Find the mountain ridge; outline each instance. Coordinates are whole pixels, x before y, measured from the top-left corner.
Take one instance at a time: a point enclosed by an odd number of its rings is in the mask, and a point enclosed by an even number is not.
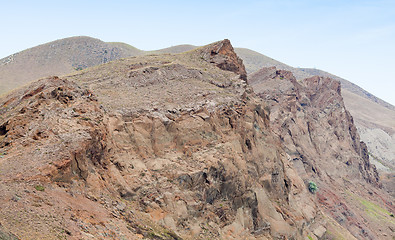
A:
[[[323,70],[307,68],[295,68],[255,51],[247,48],[235,48],[235,52],[245,61],[246,69],[248,74],[258,71],[260,68],[274,66],[280,69],[288,70],[294,73],[295,77],[298,79],[303,79],[314,75],[329,76],[340,81],[347,90],[370,99],[371,100],[392,110],[395,110],[395,106],[371,94],[357,85],[337,76],[324,71]],[[61,39],[60,39],[33,47],[27,49],[0,59],[1,65],[5,65],[11,63],[17,55],[30,51],[37,47],[42,47],[59,43],[59,42],[72,40],[83,39],[95,42],[103,43],[103,46],[108,48],[110,47],[119,48],[122,53],[116,58],[102,59],[103,62],[109,61],[125,57],[139,56],[145,54],[154,54],[169,53],[174,54],[192,50],[199,47],[188,44],[182,44],[162,49],[145,51],[128,44],[120,42],[104,42],[99,39],[86,36],[77,36]],[[44,75],[32,78],[33,80],[41,77],[45,77],[49,75],[63,75],[58,73],[55,72]],[[69,73],[76,68],[81,67],[83,68],[87,66],[80,66],[76,63],[74,63],[74,69],[69,70]],[[92,64],[85,64],[88,66],[92,66]],[[3,90],[0,94],[5,92]]]
[[[27,84],[30,80],[53,75],[65,75],[73,72],[78,75],[84,68],[123,58],[136,56],[180,53],[184,51],[193,51],[199,47],[186,44],[153,51],[143,51],[125,43],[106,43],[98,39],[87,37],[73,37],[57,40],[49,43],[40,45],[39,48],[31,48],[21,52],[2,59],[3,64],[0,68],[0,95],[10,89]],[[369,152],[379,160],[374,160],[378,167],[384,165],[384,170],[392,169],[395,162],[394,155],[388,154],[393,151],[388,147],[394,145],[395,127],[394,123],[395,115],[394,107],[353,84],[343,79],[320,70],[314,70],[294,68],[250,49],[240,48],[233,49],[243,60],[247,73],[251,74],[260,68],[274,66],[278,69],[289,70],[299,80],[311,77],[311,74],[318,74],[322,76],[329,76],[338,80],[342,83],[342,94],[347,108],[351,113],[358,128],[364,133],[370,131],[378,133],[375,129],[384,130],[388,136],[381,138],[372,134],[363,134],[363,139],[368,145]],[[18,64],[12,66],[13,62],[18,62],[18,55],[23,57]],[[385,143],[380,139],[388,139]],[[54,51],[55,44],[58,50]],[[103,75],[108,74],[103,71]]]
[[[350,116],[345,109],[340,92],[340,83],[332,79],[317,77],[298,83],[290,72],[270,69],[248,83],[243,62],[235,53],[230,41],[224,40],[181,54],[148,55],[116,60],[67,75],[38,80],[0,99],[0,149],[3,154],[0,160],[0,186],[2,190],[0,214],[1,230],[21,238],[80,238],[175,239],[302,239],[310,238],[390,239],[392,220],[390,213],[395,210],[388,195],[380,189],[374,166],[369,164],[369,157]],[[310,180],[317,183],[318,191],[309,190]],[[258,94],[270,94],[258,96],[252,88],[257,84],[262,87]],[[275,89],[268,92],[267,87]]]

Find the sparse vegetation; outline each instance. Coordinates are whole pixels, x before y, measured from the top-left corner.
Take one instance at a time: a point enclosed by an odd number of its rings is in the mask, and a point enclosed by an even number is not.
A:
[[[310,181],[308,185],[309,191],[314,194],[318,189],[318,188],[315,182],[311,181]]]
[[[44,191],[45,190],[44,186],[40,185],[36,185],[35,188],[37,191]]]
[[[391,213],[387,211],[388,210],[382,208],[376,204],[365,199],[359,198],[358,199],[360,202],[365,208],[366,213],[370,216],[379,219],[384,219],[385,214],[386,215],[391,216]]]
[[[81,120],[88,121],[92,120],[88,117],[81,117]]]
[[[350,192],[347,192],[349,196],[353,199],[358,201],[363,208],[365,212],[369,217],[372,220],[380,222],[390,222],[395,225],[395,221],[392,219],[393,215],[394,214],[385,209],[379,206],[379,205],[359,196],[356,195]]]

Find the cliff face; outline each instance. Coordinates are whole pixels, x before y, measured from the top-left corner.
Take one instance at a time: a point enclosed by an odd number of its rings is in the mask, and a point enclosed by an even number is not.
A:
[[[266,99],[271,111],[271,121],[273,128],[284,142],[284,146],[295,161],[302,161],[307,176],[314,175],[320,176],[320,169],[323,169],[333,177],[363,178],[369,183],[379,186],[378,175],[374,165],[370,165],[365,143],[361,142],[351,115],[345,108],[341,94],[340,83],[332,79],[315,76],[297,83],[291,72],[272,68],[265,68],[250,77],[251,85],[262,98]]]
[[[370,164],[366,145],[361,141],[351,115],[345,108],[341,94],[340,83],[332,79],[315,76],[298,82],[290,72],[273,68],[262,69],[249,77],[249,82],[258,95],[265,99],[270,111],[270,122],[272,128],[280,138],[286,152],[290,155],[299,174],[305,181],[314,180],[319,186],[318,199],[324,211],[339,223],[347,228],[355,237],[374,239],[378,237],[372,228],[363,222],[363,214],[357,209],[352,209],[350,200],[342,196],[346,192],[350,191],[354,193],[363,195],[367,192],[359,190],[367,187],[380,187],[379,177],[374,165]],[[385,194],[389,208],[392,209],[391,198]],[[376,199],[381,199],[382,195],[372,193]],[[340,203],[345,207],[339,207]]]
[[[303,84],[297,83],[291,74],[270,69],[264,71],[265,80],[252,78],[251,86],[246,83],[244,66],[227,40],[177,55],[156,55],[120,60],[82,71],[62,79],[54,77],[40,80],[0,100],[0,188],[3,193],[0,197],[0,233],[25,239],[38,239],[64,237],[68,239],[94,238],[113,239],[297,239],[331,237],[327,229],[349,239],[356,237],[373,238],[378,236],[374,226],[359,219],[361,209],[349,205],[354,202],[336,191],[346,184],[350,196],[356,198],[371,190],[372,199],[380,193],[378,180],[352,124],[352,119],[342,105],[339,84],[328,79],[307,79]],[[318,195],[310,194],[307,185],[309,180],[315,180],[319,187]],[[262,99],[256,96],[251,87],[259,89]],[[355,191],[357,185],[367,190]]]

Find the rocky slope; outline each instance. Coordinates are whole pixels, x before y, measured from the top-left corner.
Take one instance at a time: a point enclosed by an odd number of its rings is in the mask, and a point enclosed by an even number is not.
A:
[[[375,228],[383,224],[379,219],[372,219],[368,225],[363,219],[367,219],[366,213],[355,207],[362,204],[355,203],[353,198],[360,199],[382,201],[384,195],[377,190],[373,193],[370,188],[371,196],[367,197],[366,190],[360,189],[369,189],[357,179],[362,179],[375,186],[380,186],[378,175],[374,165],[370,165],[366,144],[361,142],[351,115],[345,108],[341,94],[340,82],[329,78],[315,76],[298,82],[291,72],[279,70],[273,67],[263,69],[249,76],[249,82],[257,94],[267,101],[270,111],[271,126],[283,142],[283,146],[292,159],[299,175],[305,180],[314,179],[321,188],[318,194],[318,200],[325,214],[332,216],[339,224],[345,227],[357,238],[380,239],[385,237],[375,233]],[[389,209],[393,209],[390,196],[386,195],[386,199]],[[394,221],[387,217],[386,223],[389,228]],[[356,193],[359,197],[352,196]]]
[[[395,131],[395,107],[371,94],[358,86],[342,78],[318,69],[300,68],[295,68],[270,58],[262,54],[248,49],[240,48],[236,48],[236,53],[244,60],[248,74],[252,74],[263,67],[275,67],[280,70],[290,71],[298,81],[314,76],[329,77],[340,82],[342,90],[342,95],[345,105],[350,112],[361,136],[361,138],[367,145],[369,153],[373,156],[372,161],[378,168],[386,182],[386,186],[393,186],[395,181],[394,174],[395,155],[393,150]],[[392,187],[386,189],[393,193]]]
[[[340,81],[342,85],[344,101],[347,108],[353,117],[359,132],[362,140],[366,143],[370,156],[371,154],[372,163],[376,165],[382,177],[385,188],[395,197],[395,191],[394,187],[395,183],[395,120],[395,107],[389,104],[350,82],[341,78],[317,69],[300,69],[303,71],[308,73],[331,78]]]
[[[0,99],[0,190],[0,235],[25,239],[290,239],[344,238],[349,239],[391,239],[394,229],[394,222],[389,213],[394,211],[391,201],[378,187],[380,183],[350,116],[345,110],[339,94],[339,83],[331,80],[309,79],[302,85],[297,84],[290,74],[278,75],[276,71],[250,82],[263,99],[257,96],[246,81],[245,67],[227,39],[186,53],[143,56],[115,61],[74,73],[60,79],[56,77],[39,80]],[[317,194],[310,193],[307,186],[311,179],[320,187]],[[265,89],[273,87],[273,97],[265,98]],[[277,92],[278,83],[282,92]],[[268,79],[271,84],[263,84]]]
[[[235,54],[229,41],[222,41],[183,55],[149,56],[110,63],[67,77],[90,88],[82,88],[68,80],[55,77],[38,81],[1,99],[1,131],[0,186],[2,190],[0,216],[1,234],[27,239],[88,239],[92,238],[111,239],[231,239],[302,238],[310,233],[308,226],[316,215],[314,199],[293,169],[277,138],[271,134],[268,117],[260,99],[256,98],[244,79],[246,74],[242,62]],[[159,103],[153,106],[142,104],[155,97]],[[93,77],[103,72],[107,71],[107,77]],[[116,94],[111,96],[110,85]]]

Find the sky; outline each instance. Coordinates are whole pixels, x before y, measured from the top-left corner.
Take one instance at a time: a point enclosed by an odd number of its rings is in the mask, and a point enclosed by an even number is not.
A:
[[[4,57],[31,47],[58,39],[80,35],[93,37],[109,42],[124,42],[143,50],[153,50],[181,44],[204,45],[227,38],[231,40],[234,47],[242,47],[251,49],[294,67],[305,67],[321,69],[351,81],[380,98],[395,106],[395,0],[262,0],[227,1],[217,0],[184,1],[178,0],[154,1],[89,0],[47,1],[38,0],[32,1],[0,0],[0,14],[2,21],[0,28],[1,39],[0,50],[0,58]]]

